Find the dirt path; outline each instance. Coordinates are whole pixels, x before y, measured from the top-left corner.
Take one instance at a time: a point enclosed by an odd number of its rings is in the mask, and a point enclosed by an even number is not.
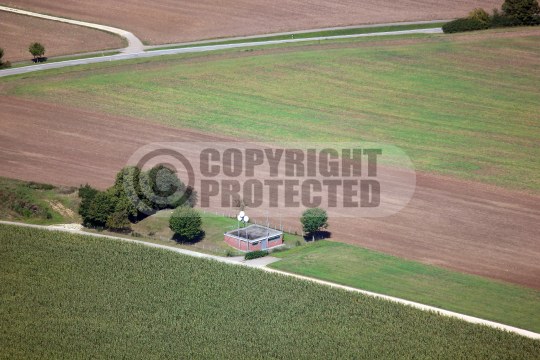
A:
[[[24,226],[56,231],[63,231],[81,235],[87,235],[125,241],[152,247],[168,250],[195,257],[218,261],[233,265],[239,265],[257,268],[266,271],[292,277],[306,281],[310,281],[325,285],[334,288],[338,288],[394,302],[409,306],[425,311],[431,311],[441,315],[460,319],[472,323],[484,325],[505,331],[509,331],[529,338],[540,339],[540,334],[526,330],[502,324],[470,316],[458,313],[440,309],[430,306],[390,296],[367,291],[334,283],[269,268],[265,266],[281,259],[268,256],[263,258],[251,260],[244,260],[243,257],[236,257],[226,258],[168,246],[136,240],[75,230],[58,228],[47,226],[26,224],[2,221],[0,223],[11,225]]]
[[[351,218],[331,222],[331,239],[356,245],[447,269],[504,281],[540,290],[540,235],[538,231],[540,220],[540,196],[508,191],[483,184],[426,174],[417,174],[417,187],[413,198],[407,207],[397,214],[384,218],[359,219]],[[93,186],[105,189],[113,184],[115,175],[137,149],[151,142],[184,141],[214,141],[235,140],[138,121],[127,117],[118,117],[2,96],[0,103],[2,114],[0,121],[0,175],[25,180],[73,186],[89,183]],[[284,229],[300,230],[298,218],[284,218],[283,223]],[[275,217],[271,224],[280,224]]]
[[[112,2],[105,0],[97,0],[90,2],[82,0],[65,0],[61,2],[37,0],[5,0],[4,5],[52,15],[112,26],[130,31],[144,41],[153,44],[174,43],[228,37],[351,25],[426,20],[448,19],[466,16],[473,8],[481,7],[488,11],[501,6],[502,0],[477,0],[473,2],[464,0],[442,2],[433,0],[407,0],[398,2],[387,0],[337,0],[333,1],[311,0],[278,1],[274,0],[226,0],[222,1],[196,0],[156,0],[149,2],[134,0],[127,0],[120,2]]]
[[[137,37],[128,31],[108,26],[92,23],[47,15],[29,11],[12,8],[0,5],[0,11],[3,11],[28,16],[74,25],[96,29],[113,33],[121,36],[127,40],[129,45],[121,51],[127,53],[135,53],[143,51],[143,44]]]
[[[14,63],[20,60],[29,60],[33,57],[28,50],[29,44],[33,42],[39,42],[45,45],[46,51],[45,55],[50,58],[65,54],[79,53],[105,49],[117,49],[123,46],[121,39],[117,36],[93,29],[75,26],[68,24],[30,17],[2,11],[0,11],[0,34],[2,34],[2,40],[0,46],[5,50],[5,54],[2,60]]]

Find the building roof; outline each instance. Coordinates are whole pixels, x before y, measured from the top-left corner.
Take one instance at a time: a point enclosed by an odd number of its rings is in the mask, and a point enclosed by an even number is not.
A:
[[[244,228],[236,229],[225,233],[225,235],[231,236],[242,240],[246,240],[246,239],[250,242],[256,241],[264,239],[268,236],[270,237],[283,234],[281,233],[283,232],[266,227],[264,226],[252,224]]]

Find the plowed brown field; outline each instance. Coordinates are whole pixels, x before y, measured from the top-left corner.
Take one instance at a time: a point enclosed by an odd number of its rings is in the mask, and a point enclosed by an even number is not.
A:
[[[356,245],[413,260],[457,271],[505,281],[540,290],[540,242],[536,224],[540,223],[540,196],[528,195],[482,184],[426,174],[418,174],[416,192],[408,206],[397,214],[386,218],[368,219],[344,218],[331,223],[331,239]],[[125,165],[129,157],[141,146],[155,141],[223,141],[228,139],[138,121],[125,117],[117,117],[14,98],[1,97],[0,138],[0,176],[75,186],[86,183],[103,189],[113,184],[116,172]],[[298,219],[284,219],[284,227],[299,230]]]
[[[158,0],[150,1],[130,0],[119,2],[100,0],[90,2],[81,0],[66,0],[61,2],[34,0],[7,0],[3,4],[28,10],[118,27],[132,32],[142,40],[153,44],[168,43],[203,39],[268,33],[273,32],[359,24],[404,21],[446,19],[465,16],[474,8],[481,7],[489,11],[494,8],[500,8],[503,0],[451,1],[444,2],[431,0],[426,1],[410,0],[403,1],[353,0],[324,1],[318,0],[300,0],[290,1],[256,0],[197,1],[189,0],[174,1],[170,0]]]
[[[69,54],[124,47],[122,41],[119,37],[97,30],[36,18],[0,11],[0,34],[2,34],[0,45],[5,51],[5,55],[3,59],[12,62],[31,59],[32,57],[28,50],[30,43],[38,41],[46,47],[46,56],[51,56]]]

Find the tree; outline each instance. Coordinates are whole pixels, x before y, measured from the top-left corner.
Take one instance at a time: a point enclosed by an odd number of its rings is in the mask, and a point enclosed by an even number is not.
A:
[[[106,225],[108,228],[117,229],[130,229],[131,227],[131,222],[129,219],[129,215],[127,211],[123,210],[124,211],[117,211],[109,215],[107,219]]]
[[[540,13],[540,7],[537,0],[505,0],[502,6],[502,11],[504,11],[506,15],[519,20],[526,23],[531,20],[534,15]]]
[[[89,186],[87,183],[83,188],[82,184],[78,192],[79,197],[83,200],[80,203],[78,212],[82,217],[84,223],[90,223],[89,209],[92,201],[95,196],[99,191]]]
[[[300,220],[303,226],[303,230],[308,233],[312,234],[312,239],[315,240],[315,234],[323,229],[325,229],[330,225],[327,223],[328,217],[327,213],[324,209],[318,208],[312,208],[304,211]]]
[[[35,43],[30,44],[29,48],[29,52],[34,56],[34,58],[43,56],[45,53],[45,47],[41,44],[37,42],[33,42]]]
[[[195,210],[189,207],[181,206],[174,210],[169,222],[169,227],[174,233],[179,235],[183,238],[190,240],[194,239],[201,234],[202,230],[202,220],[200,214]]]
[[[88,209],[87,216],[86,218],[83,217],[84,222],[97,226],[106,226],[108,220],[110,215],[114,213],[115,207],[115,202],[113,197],[106,191],[99,191],[93,198]]]
[[[468,19],[473,19],[483,24],[486,24],[490,22],[490,17],[488,13],[484,10],[481,8],[475,8],[474,10],[469,13],[469,15]]]

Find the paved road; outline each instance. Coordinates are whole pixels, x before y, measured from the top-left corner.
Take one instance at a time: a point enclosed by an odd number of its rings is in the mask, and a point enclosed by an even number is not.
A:
[[[51,16],[33,12],[13,8],[2,6],[0,6],[0,11],[4,11],[24,15],[36,17],[81,26],[102,30],[114,33],[119,35],[125,38],[129,43],[128,47],[121,50],[122,52],[127,53],[135,53],[143,51],[144,47],[142,43],[138,38],[128,31],[108,26],[74,20]]]
[[[245,261],[242,256],[226,258],[163,245],[125,238],[74,230],[51,226],[36,225],[4,221],[0,221],[3,224],[23,226],[44,229],[54,231],[63,231],[77,234],[93,236],[136,243],[147,246],[164,249],[196,257],[214,260],[229,264],[247,266],[287,276],[291,276],[306,281],[310,281],[332,287],[360,293],[390,301],[392,301],[426,311],[431,311],[444,316],[454,317],[472,323],[479,324],[507,331],[516,333],[523,336],[535,339],[540,339],[540,334],[510,326],[478,318],[445,310],[430,306],[394,297],[367,291],[334,283],[326,281],[281,271],[265,267],[269,264],[280,260],[279,258],[269,257]]]
[[[432,21],[399,22],[395,23],[386,23],[363,25],[357,25],[337,27],[322,28],[307,30],[303,30],[286,32],[272,33],[260,35],[256,35],[235,37],[218,39],[205,40],[188,42],[146,46],[144,48],[145,50],[162,48],[167,47],[186,46],[210,43],[223,42],[228,42],[242,40],[280,36],[310,33],[325,31],[347,30],[352,29],[373,28],[378,27],[395,26],[442,23],[453,21],[451,20],[434,20]]]
[[[66,67],[79,65],[123,60],[186,53],[202,52],[229,49],[251,47],[270,45],[326,40],[353,38],[390,35],[417,34],[421,33],[426,34],[442,33],[442,28],[434,28],[430,29],[423,29],[372,33],[308,38],[296,39],[276,40],[255,42],[202,46],[163,50],[158,50],[145,52],[131,53],[126,53],[115,55],[75,60],[70,60],[52,63],[47,63],[30,66],[0,70],[0,77],[18,74],[22,74],[36,71]]]

